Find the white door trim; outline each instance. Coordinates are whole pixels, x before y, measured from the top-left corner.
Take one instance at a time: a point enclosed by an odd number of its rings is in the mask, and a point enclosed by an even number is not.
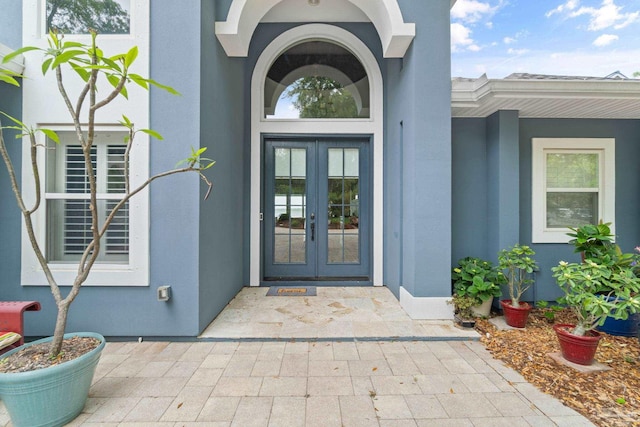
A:
[[[344,29],[329,24],[308,24],[296,27],[280,35],[270,43],[257,60],[251,80],[251,159],[250,182],[251,191],[250,202],[250,286],[259,286],[261,275],[261,255],[262,239],[260,214],[261,198],[261,134],[326,134],[329,128],[331,134],[349,135],[347,134],[372,135],[373,170],[373,228],[372,233],[373,257],[372,261],[374,286],[383,286],[383,79],[376,58],[362,41]],[[369,78],[371,94],[370,101],[370,119],[339,119],[335,120],[319,119],[265,119],[263,114],[265,78],[270,67],[280,54],[291,46],[299,43],[305,40],[324,40],[339,44],[354,54],[362,63]]]

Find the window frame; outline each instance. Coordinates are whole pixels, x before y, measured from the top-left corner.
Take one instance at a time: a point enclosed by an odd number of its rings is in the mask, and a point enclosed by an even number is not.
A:
[[[599,157],[598,213],[598,222],[612,222],[611,232],[615,235],[615,138],[532,138],[532,243],[567,243],[572,238],[565,234],[571,231],[567,228],[547,228],[547,192],[546,182],[547,174],[546,153],[561,151],[569,153],[596,153]]]
[[[118,33],[100,34],[100,38],[103,40],[114,39],[129,39],[134,38],[136,34],[136,30],[135,26],[137,21],[135,15],[138,5],[136,4],[142,0],[130,0],[129,9],[129,33]],[[37,9],[35,9],[38,15],[38,29],[39,37],[46,39],[48,35],[47,23],[47,4],[48,0],[30,0],[33,1],[37,1]],[[88,33],[65,33],[65,39],[70,40],[90,40],[91,35]]]
[[[129,203],[129,262],[96,262],[84,286],[149,286],[149,214],[148,187],[132,197]],[[38,243],[42,251],[46,254],[47,236],[47,194],[55,195],[60,193],[46,193],[48,176],[52,173],[60,173],[59,168],[55,171],[48,171],[46,167],[46,152],[41,148],[36,156],[40,170],[40,184],[43,191],[42,205],[33,215],[34,227]],[[42,286],[47,285],[45,277],[32,248],[26,231],[23,226],[22,239],[22,263],[21,282],[23,286]],[[130,155],[130,180],[131,188],[135,188],[144,182],[148,174],[146,170],[149,156],[148,144],[137,141]],[[70,261],[56,261],[48,263],[54,277],[60,286],[71,286],[76,275],[78,262]],[[25,191],[26,202],[33,201],[35,190],[30,164],[29,145],[27,140],[23,145],[23,187]],[[102,125],[96,127],[96,134],[103,132],[113,132],[122,133],[125,129],[120,125]],[[69,125],[47,125],[46,128],[61,132],[73,132],[73,127]],[[43,145],[47,142],[45,134],[37,133],[37,142]],[[55,148],[62,149],[62,145]]]

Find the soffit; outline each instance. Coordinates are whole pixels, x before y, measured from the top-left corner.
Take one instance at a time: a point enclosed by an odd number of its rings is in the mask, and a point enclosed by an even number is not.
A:
[[[5,64],[3,62],[5,56],[14,51],[14,50],[0,43],[0,68],[21,74],[24,70],[24,56],[20,55],[12,59],[12,60]]]
[[[484,76],[477,80],[455,79],[452,83],[452,117],[486,117],[500,110],[518,110],[520,118],[599,118],[640,119],[640,80],[489,80]]]

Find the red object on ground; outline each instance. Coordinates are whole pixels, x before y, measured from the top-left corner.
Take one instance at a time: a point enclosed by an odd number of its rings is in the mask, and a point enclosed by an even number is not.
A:
[[[36,301],[0,301],[0,332],[14,332],[19,334],[24,337],[24,331],[23,316],[24,311],[39,311],[41,307],[40,303]],[[16,347],[21,345],[25,342],[23,338],[14,345]]]
[[[576,325],[564,324],[554,324],[553,328],[559,340],[562,356],[567,360],[574,363],[582,365],[592,365],[601,335],[595,331],[588,331],[586,336],[579,336],[571,334],[569,330],[573,329]]]
[[[530,311],[532,307],[528,303],[520,302],[520,307],[513,307],[511,304],[511,300],[501,300],[500,303],[503,310],[506,323],[510,326],[517,328],[524,328],[526,324],[528,317]]]

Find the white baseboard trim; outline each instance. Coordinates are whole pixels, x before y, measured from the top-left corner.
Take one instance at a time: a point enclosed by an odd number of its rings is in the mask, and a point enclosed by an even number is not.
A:
[[[413,320],[444,320],[453,319],[453,306],[446,303],[452,297],[415,297],[402,287],[400,287],[400,305]]]

